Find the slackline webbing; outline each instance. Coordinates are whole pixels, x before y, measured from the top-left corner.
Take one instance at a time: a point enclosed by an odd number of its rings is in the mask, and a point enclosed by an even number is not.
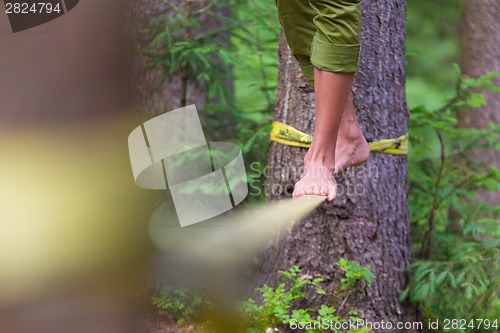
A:
[[[270,140],[283,144],[298,147],[302,147],[306,148],[309,147],[312,141],[312,136],[296,129],[289,125],[274,121],[272,124],[272,128],[270,134]],[[372,152],[378,152],[396,155],[406,155],[408,150],[408,135],[407,133],[397,138],[385,139],[369,140],[369,147]]]

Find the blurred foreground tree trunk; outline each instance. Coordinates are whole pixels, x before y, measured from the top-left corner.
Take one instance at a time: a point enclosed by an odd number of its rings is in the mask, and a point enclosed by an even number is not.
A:
[[[335,264],[341,257],[370,267],[377,277],[371,284],[361,283],[349,297],[341,299],[329,298],[309,291],[304,302],[308,306],[316,306],[322,302],[333,302],[341,315],[355,308],[361,317],[371,321],[409,322],[418,320],[417,310],[408,304],[401,304],[398,300],[399,293],[407,286],[408,274],[404,269],[411,261],[410,229],[408,215],[407,157],[374,153],[363,167],[352,168],[338,178],[339,190],[338,198],[332,203],[325,202],[309,217],[281,235],[262,255],[258,283],[268,283],[274,285],[278,279],[277,270],[285,270],[297,264],[306,275],[324,277],[328,285],[327,292],[335,292],[339,287],[339,281],[344,272]],[[388,138],[397,137],[407,132],[408,116],[405,97],[405,50],[406,0],[363,0],[362,52],[360,69],[356,76],[353,92],[355,104],[363,131],[367,138]],[[293,126],[305,132],[312,133],[315,119],[313,90],[307,86],[296,61],[292,56],[283,36],[281,36],[279,48],[280,67],[277,102],[275,108],[275,119]],[[294,184],[298,179],[306,150],[272,142],[268,158],[269,178],[266,186],[268,201],[289,198]],[[412,333],[418,330],[404,330]]]
[[[500,72],[500,2],[496,0],[465,0],[464,4],[461,37],[461,66],[463,75],[476,78],[493,71]],[[459,127],[478,128],[487,128],[490,122],[500,123],[500,94],[493,92],[485,92],[487,99],[487,104],[481,108],[459,113]],[[472,153],[471,159],[494,166],[500,169],[500,151],[476,149]],[[493,205],[500,205],[500,191],[492,192],[482,191],[478,193],[480,197]],[[500,86],[500,78],[496,78],[496,84]]]

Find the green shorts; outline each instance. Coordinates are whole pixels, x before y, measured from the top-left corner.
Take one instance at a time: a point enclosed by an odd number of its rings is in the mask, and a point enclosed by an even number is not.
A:
[[[361,19],[360,0],[276,0],[279,19],[293,55],[298,61],[309,85],[314,86],[314,67],[327,71],[334,72],[352,73],[357,70],[359,61]]]

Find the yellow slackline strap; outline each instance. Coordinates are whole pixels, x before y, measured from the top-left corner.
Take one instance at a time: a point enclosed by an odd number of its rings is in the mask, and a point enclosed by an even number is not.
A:
[[[297,147],[309,147],[312,141],[312,136],[302,132],[286,124],[276,121],[272,123],[272,127],[270,135],[271,140],[279,143]],[[406,155],[408,150],[408,135],[407,133],[397,138],[376,140],[369,142],[370,151],[374,152],[379,152],[397,155]]]

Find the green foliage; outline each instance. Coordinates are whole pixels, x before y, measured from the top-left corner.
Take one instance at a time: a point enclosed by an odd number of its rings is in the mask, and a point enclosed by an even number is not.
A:
[[[163,10],[156,15],[152,25],[147,33],[151,40],[147,48],[138,52],[153,59],[153,65],[163,73],[153,89],[158,89],[162,83],[177,77],[181,79],[181,103],[189,104],[186,86],[194,83],[197,87],[197,93],[204,96],[208,104],[200,110],[203,120],[205,133],[210,141],[233,140],[241,146],[246,161],[258,162],[259,168],[264,169],[269,143],[269,117],[273,110],[276,90],[277,64],[276,50],[279,28],[274,3],[258,0],[209,0],[202,2],[185,2],[178,6],[167,1]],[[253,172],[248,175],[250,181],[256,178],[262,189],[264,182],[262,172]],[[252,200],[262,200],[263,196],[251,198]],[[211,22],[208,27],[203,26],[203,22]]]
[[[218,1],[210,0],[202,4],[186,1],[183,6],[177,6],[170,2],[166,2],[164,10],[158,14],[148,33],[151,39],[147,49],[138,52],[151,58],[155,67],[161,69],[162,74],[156,88],[166,80],[170,81],[176,76],[180,77],[183,85],[190,83],[196,84],[201,91],[207,90],[209,99],[217,98],[224,104],[230,96],[231,92],[226,83],[227,77],[231,73],[226,64],[237,63],[237,58],[234,49],[227,39],[219,36],[228,36],[228,32],[239,23],[224,17],[224,6]],[[220,24],[207,31],[200,24],[211,20],[220,21]],[[187,91],[183,90],[181,100],[186,100]],[[235,2],[227,0],[227,6]],[[162,13],[168,11],[167,15]]]
[[[292,327],[300,323],[305,333],[315,333],[328,331],[320,323],[329,323],[331,328],[336,323],[343,323],[349,320],[357,320],[356,311],[350,311],[347,318],[343,318],[336,315],[336,309],[329,305],[321,304],[318,310],[293,306],[294,302],[305,297],[305,288],[315,288],[318,295],[327,293],[319,286],[323,282],[323,278],[312,278],[301,274],[301,270],[296,266],[288,270],[279,272],[284,280],[275,288],[265,285],[257,289],[263,299],[262,304],[258,304],[254,299],[250,299],[242,304],[242,312],[250,327],[247,332],[251,333],[264,332],[269,329],[278,329],[285,326]],[[362,280],[371,281],[374,276],[368,268],[359,266],[352,262],[341,259],[337,264],[346,271],[346,276],[342,280],[342,288],[347,289],[352,292],[356,282]],[[347,332],[367,332],[366,328]]]
[[[201,310],[203,306],[210,306],[210,303],[202,300],[202,298],[184,288],[173,289],[170,285],[165,285],[161,290],[158,296],[152,298],[153,305],[168,312],[169,315],[180,324],[184,324],[189,320],[194,320]]]
[[[460,22],[462,15],[462,6],[463,0],[409,0],[407,13],[407,48],[408,52],[407,59],[407,98],[410,106],[423,105],[432,109],[438,107],[444,98],[452,96],[454,92],[453,86],[456,81],[456,73],[449,64],[459,62],[459,54]]]
[[[279,30],[279,25],[274,2],[270,1],[251,0],[243,3],[234,13],[235,18],[241,22],[245,22],[243,29],[237,29],[233,35],[232,42],[237,48],[241,63],[234,67],[235,81],[235,89],[237,105],[245,109],[245,117],[250,117],[256,119],[264,117],[266,122],[269,115],[262,115],[260,110],[272,111],[274,106],[275,94],[277,82],[278,58],[276,52]]]
[[[258,302],[252,298],[240,303],[240,313],[244,328],[247,333],[260,333],[285,327],[292,328],[297,324],[304,328],[305,333],[331,332],[328,328],[332,328],[337,323],[355,322],[360,319],[355,310],[349,311],[346,316],[339,316],[336,309],[332,305],[321,304],[318,309],[302,308],[297,305],[305,298],[307,288],[313,288],[319,295],[336,296],[332,299],[343,304],[345,300],[355,289],[356,283],[363,280],[370,283],[375,277],[369,268],[357,265],[356,263],[340,259],[337,265],[344,270],[345,276],[341,281],[341,290],[337,293],[329,295],[320,287],[324,280],[318,277],[314,278],[303,274],[299,268],[295,266],[285,271],[279,271],[281,279],[276,289],[266,284],[256,290],[260,294],[262,301]],[[217,310],[213,304],[202,297],[200,292],[195,292],[182,288],[175,289],[168,285],[164,285],[160,290],[158,296],[152,298],[152,303],[157,307],[164,310],[175,320],[180,324],[193,323],[202,324],[209,332],[213,325],[201,316],[202,312],[208,310]],[[370,331],[365,328],[357,328],[346,331],[353,333],[362,333]],[[340,329],[333,332],[342,332]]]
[[[418,261],[413,264],[414,274],[409,287],[402,293],[401,298],[420,302],[425,315],[431,318],[460,318],[467,319],[482,318],[495,319],[500,311],[500,232],[500,207],[489,205],[476,196],[477,190],[490,191],[500,190],[500,170],[470,158],[474,149],[499,149],[500,125],[492,123],[487,129],[457,127],[457,111],[477,112],[476,108],[483,106],[486,102],[484,90],[500,92],[500,88],[492,82],[498,73],[490,73],[482,77],[475,79],[459,76],[455,96],[437,110],[429,110],[424,107],[417,107],[411,110],[410,131],[411,135],[410,164],[410,209],[414,247]]]
[[[241,3],[233,12],[234,18],[243,24],[242,26],[234,31],[231,41],[238,51],[240,61],[238,65],[234,66],[234,81],[235,103],[234,107],[237,123],[235,130],[236,141],[240,144],[245,158],[249,181],[259,185],[261,189],[261,196],[252,196],[248,199],[255,201],[260,201],[264,199],[264,185],[265,181],[264,172],[269,144],[270,123],[268,118],[273,114],[276,93],[278,70],[278,58],[276,54],[276,47],[278,43],[279,27],[274,1],[248,0]],[[257,167],[250,168],[250,163]]]
[[[341,279],[341,290],[345,290],[353,288],[358,281],[365,281],[370,284],[375,277],[375,276],[368,267],[358,265],[354,262],[348,261],[342,258],[337,262],[338,266],[343,269],[345,273],[345,277]]]

